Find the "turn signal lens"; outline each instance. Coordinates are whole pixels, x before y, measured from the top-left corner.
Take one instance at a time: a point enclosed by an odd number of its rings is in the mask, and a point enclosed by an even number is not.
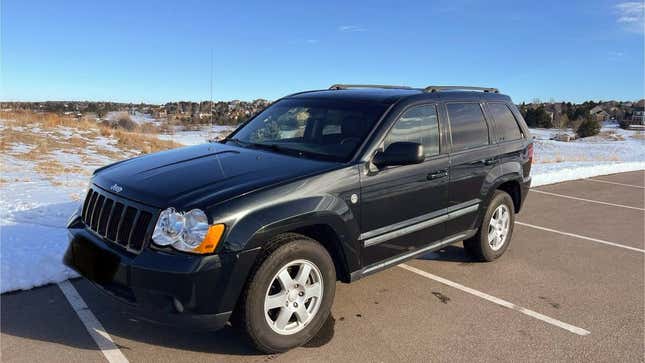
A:
[[[192,251],[201,254],[211,253],[215,250],[224,232],[225,228],[224,224],[216,224],[210,226],[206,235],[202,242]]]
[[[529,163],[532,164],[533,160],[534,152],[534,148],[533,143],[530,143],[528,146],[528,155]]]

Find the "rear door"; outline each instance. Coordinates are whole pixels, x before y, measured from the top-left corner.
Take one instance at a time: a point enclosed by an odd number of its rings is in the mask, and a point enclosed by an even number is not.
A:
[[[476,101],[465,101],[463,102],[447,102],[445,106],[450,126],[451,145],[450,160],[450,181],[448,187],[448,210],[450,214],[450,219],[447,223],[447,236],[453,235],[474,228],[478,213],[477,212],[481,207],[487,193],[486,188],[488,184],[486,178],[489,173],[498,164],[497,151],[491,142],[493,137],[492,130],[485,116],[481,103]]]
[[[361,178],[361,196],[362,232],[360,238],[363,244],[363,264],[366,266],[406,252],[442,238],[445,233],[445,223],[439,217],[445,212],[448,175],[448,156],[440,146],[440,128],[435,104],[422,104],[409,107],[400,116],[383,141],[383,148],[397,141],[410,141],[424,144],[425,161],[419,164],[395,166],[371,170]]]

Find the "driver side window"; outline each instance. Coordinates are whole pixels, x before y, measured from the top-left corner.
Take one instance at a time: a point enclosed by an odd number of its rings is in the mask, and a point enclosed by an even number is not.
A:
[[[396,122],[385,139],[384,144],[384,149],[394,142],[416,142],[423,145],[425,157],[439,155],[439,128],[436,107],[435,105],[422,105],[413,107],[405,111]]]

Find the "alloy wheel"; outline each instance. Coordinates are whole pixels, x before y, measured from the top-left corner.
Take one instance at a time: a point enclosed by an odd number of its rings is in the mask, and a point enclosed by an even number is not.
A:
[[[307,260],[296,260],[288,263],[280,269],[278,273],[273,277],[265,295],[264,310],[266,321],[273,331],[282,335],[290,335],[299,332],[313,320],[321,305],[323,294],[323,281],[321,272],[315,264]]]
[[[505,204],[501,204],[494,211],[489,223],[488,232],[488,244],[493,251],[497,251],[502,248],[502,247],[506,241],[510,227],[510,213],[509,209]]]

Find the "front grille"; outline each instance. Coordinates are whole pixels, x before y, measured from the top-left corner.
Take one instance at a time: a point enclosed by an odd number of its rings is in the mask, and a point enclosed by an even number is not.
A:
[[[139,204],[120,198],[114,196],[97,188],[90,188],[84,202],[82,212],[82,220],[89,229],[111,243],[115,243],[125,248],[129,251],[136,253],[140,252],[144,246],[146,239],[152,231],[153,225],[151,224],[155,211]]]

